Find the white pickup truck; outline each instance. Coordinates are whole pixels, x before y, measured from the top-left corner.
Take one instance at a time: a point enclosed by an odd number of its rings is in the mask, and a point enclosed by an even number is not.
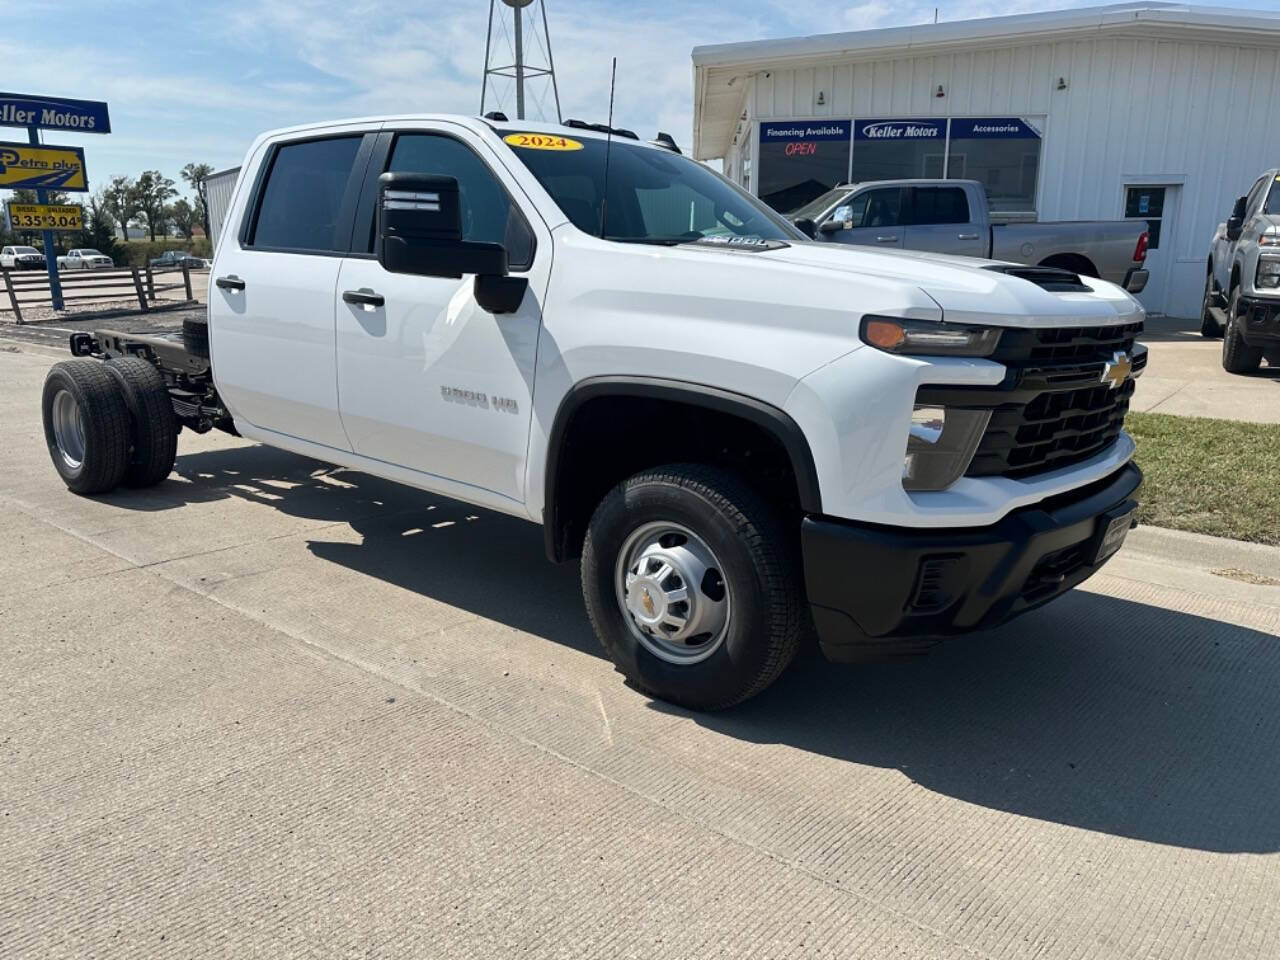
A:
[[[54,466],[73,492],[160,483],[173,467],[177,428],[231,430],[247,438],[523,518],[541,525],[550,559],[580,559],[587,614],[617,668],[642,691],[697,709],[725,708],[765,689],[813,632],[831,659],[853,661],[921,651],[943,636],[992,626],[1057,597],[1095,572],[1120,545],[1134,518],[1140,474],[1122,421],[1145,356],[1142,307],[1117,285],[1069,273],[911,253],[843,250],[810,241],[765,206],[701,164],[621,131],[510,123],[491,117],[397,116],[293,128],[261,136],[248,152],[214,262],[208,321],[159,337],[108,330],[72,334],[72,359],[52,368],[42,397],[45,432]]]
[[[1144,221],[1070,221],[996,222],[992,217],[983,185],[977,180],[904,179],[837,186],[788,216],[804,233],[820,241],[933,252],[1065,269],[1083,275],[1108,280],[1135,294],[1143,291],[1147,282],[1146,258],[1149,238]]]

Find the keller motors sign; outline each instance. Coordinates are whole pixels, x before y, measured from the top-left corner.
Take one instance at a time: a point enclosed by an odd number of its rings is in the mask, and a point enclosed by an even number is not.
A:
[[[107,104],[103,102],[8,93],[0,93],[0,125],[99,134],[109,134],[111,130]]]

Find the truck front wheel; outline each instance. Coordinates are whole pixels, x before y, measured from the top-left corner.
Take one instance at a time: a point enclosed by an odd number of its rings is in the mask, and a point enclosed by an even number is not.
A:
[[[787,531],[769,505],[730,472],[699,465],[672,465],[639,473],[614,488],[598,506],[587,530],[582,563],[583,590],[589,617],[607,653],[629,682],[647,694],[693,709],[711,710],[729,707],[761,692],[778,677],[796,654],[804,618],[794,531]]]
[[[117,486],[124,476],[129,460],[129,417],[123,395],[115,379],[96,361],[80,359],[57,363],[47,375],[42,396],[42,416],[47,445],[55,468],[69,489],[78,494],[95,494],[109,491]]]
[[[1246,374],[1254,372],[1259,368],[1263,356],[1261,348],[1251,347],[1244,342],[1239,330],[1241,320],[1239,316],[1241,294],[1238,286],[1232,289],[1227,309],[1227,321],[1223,336],[1222,364],[1225,371],[1237,374]]]

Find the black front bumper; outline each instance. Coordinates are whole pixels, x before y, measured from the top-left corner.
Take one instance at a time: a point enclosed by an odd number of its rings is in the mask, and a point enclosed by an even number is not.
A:
[[[1280,346],[1280,301],[1272,299],[1241,297],[1238,329],[1247,345],[1271,347]]]
[[[1142,482],[1141,472],[1132,462],[1102,481],[1011,513],[993,526],[919,531],[809,516],[802,523],[802,543],[807,593],[824,655],[836,661],[862,660],[918,651],[935,643],[937,637],[991,627],[1057,597],[1095,573],[1109,557],[1098,557],[1102,539],[1110,523],[1132,515],[1137,505],[1133,497]]]

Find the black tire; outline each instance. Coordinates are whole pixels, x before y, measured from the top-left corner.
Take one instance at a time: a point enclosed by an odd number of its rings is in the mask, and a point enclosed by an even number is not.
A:
[[[1225,371],[1236,374],[1248,374],[1258,371],[1262,358],[1262,348],[1251,347],[1244,342],[1239,330],[1240,321],[1238,316],[1240,295],[1239,286],[1232,289],[1227,309],[1228,320],[1223,334],[1222,364]]]
[[[1202,302],[1202,317],[1201,336],[1207,339],[1216,339],[1223,336],[1223,327],[1211,314],[1210,309],[1216,305],[1219,298],[1215,288],[1212,273],[1209,273],[1206,278],[1205,290]]]
[[[130,425],[130,458],[122,483],[131,487],[148,487],[160,483],[171,473],[176,457],[178,426],[166,384],[161,374],[150,362],[136,357],[108,359],[103,366],[119,383],[129,413]]]
[[[618,485],[601,501],[589,524],[582,559],[582,582],[587,611],[597,636],[620,672],[637,688],[650,695],[696,710],[718,710],[740,703],[767,688],[794,658],[805,621],[796,531],[788,531],[762,499],[730,472],[699,465],[672,465],[641,472]],[[718,591],[729,598],[728,619],[712,652],[699,662],[677,664],[659,656],[643,642],[619,598],[618,561],[629,538],[647,524],[675,523],[702,539],[718,562],[723,584]]]
[[[47,446],[55,468],[71,491],[85,495],[104,493],[117,487],[126,473],[129,456],[129,416],[123,393],[116,380],[95,360],[79,359],[57,363],[47,374],[42,397],[42,416]],[[69,416],[76,426],[69,426]]]
[[[187,352],[194,356],[207,359],[210,355],[208,324],[206,319],[184,318],[182,328],[184,348]]]

